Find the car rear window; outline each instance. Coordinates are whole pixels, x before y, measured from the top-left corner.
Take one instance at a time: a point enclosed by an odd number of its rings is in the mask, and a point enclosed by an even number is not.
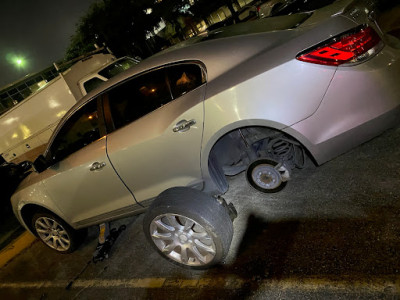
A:
[[[294,1],[286,6],[279,10],[276,10],[272,12],[271,16],[279,16],[295,14],[303,12],[308,12],[316,10],[322,8],[335,2],[337,0],[296,0],[298,1]]]
[[[312,15],[308,13],[300,13],[287,16],[281,16],[274,18],[267,18],[249,22],[236,24],[235,26],[230,26],[217,29],[208,33],[208,35],[200,37],[200,39],[193,42],[195,42],[230,37],[239,35],[243,35],[251,33],[261,33],[273,31],[291,29],[295,28],[299,26],[309,18]]]

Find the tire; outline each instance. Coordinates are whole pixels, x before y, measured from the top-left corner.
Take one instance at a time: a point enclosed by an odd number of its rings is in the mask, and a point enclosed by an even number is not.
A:
[[[86,230],[75,230],[64,221],[60,218],[51,213],[47,212],[39,212],[33,215],[32,222],[32,228],[34,232],[45,245],[54,250],[60,253],[70,253],[77,249],[83,240],[85,236]]]
[[[282,190],[286,186],[287,182],[282,176],[282,172],[285,173],[287,169],[276,161],[269,159],[259,159],[250,164],[246,172],[246,176],[247,180],[252,187],[261,192],[266,193],[274,193]]]
[[[177,187],[169,189],[160,194],[152,204],[145,215],[143,223],[144,230],[146,237],[160,255],[178,265],[195,269],[204,269],[221,262],[227,254],[232,240],[233,232],[233,225],[227,209],[214,198],[194,189]]]

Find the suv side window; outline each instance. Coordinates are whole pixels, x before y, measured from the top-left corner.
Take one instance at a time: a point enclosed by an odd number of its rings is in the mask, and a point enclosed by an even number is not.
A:
[[[94,77],[84,83],[84,88],[86,92],[87,93],[88,93],[93,90],[101,84],[105,82],[104,81],[97,77]]]
[[[112,89],[106,96],[108,96],[111,113],[115,128],[117,129],[129,123],[134,121],[168,103],[172,100],[171,94],[167,83],[164,69],[160,69],[145,74],[132,79]]]
[[[200,66],[196,64],[186,64],[186,63],[166,68],[167,72],[172,94],[175,99],[187,93],[205,83],[205,78],[204,78],[202,70]]]
[[[68,119],[55,138],[50,148],[50,154],[54,162],[60,161],[66,157],[100,138],[99,119],[97,109],[97,99],[94,99],[88,103],[77,111]]]

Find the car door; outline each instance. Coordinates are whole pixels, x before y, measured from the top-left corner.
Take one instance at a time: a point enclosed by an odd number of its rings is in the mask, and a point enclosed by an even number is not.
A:
[[[135,208],[134,198],[118,177],[108,159],[106,151],[106,136],[102,134],[102,114],[98,111],[97,101],[94,99],[77,110],[65,123],[51,143],[47,157],[54,164],[46,172],[53,173],[45,182],[46,189],[55,204],[64,215],[63,217],[66,221],[78,226],[83,226],[97,223],[127,213]]]
[[[107,142],[107,149],[110,159],[116,170],[125,183],[133,192],[137,201],[143,205],[147,205],[144,201],[155,197],[165,189],[176,186],[193,186],[202,187],[202,180],[200,164],[200,154],[204,115],[203,103],[205,91],[205,75],[204,68],[198,63],[184,63],[156,69],[131,79],[105,94],[105,98],[111,118],[113,132],[108,135]]]

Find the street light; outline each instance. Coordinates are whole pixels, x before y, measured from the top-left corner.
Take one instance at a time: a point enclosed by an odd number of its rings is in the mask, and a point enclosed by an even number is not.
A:
[[[19,57],[15,57],[14,60],[14,64],[19,68],[20,68],[24,67],[25,63],[25,60],[23,58]]]
[[[24,69],[27,65],[28,62],[27,61],[24,56],[12,53],[7,53],[6,55],[6,59],[10,64],[15,66],[18,69]]]

